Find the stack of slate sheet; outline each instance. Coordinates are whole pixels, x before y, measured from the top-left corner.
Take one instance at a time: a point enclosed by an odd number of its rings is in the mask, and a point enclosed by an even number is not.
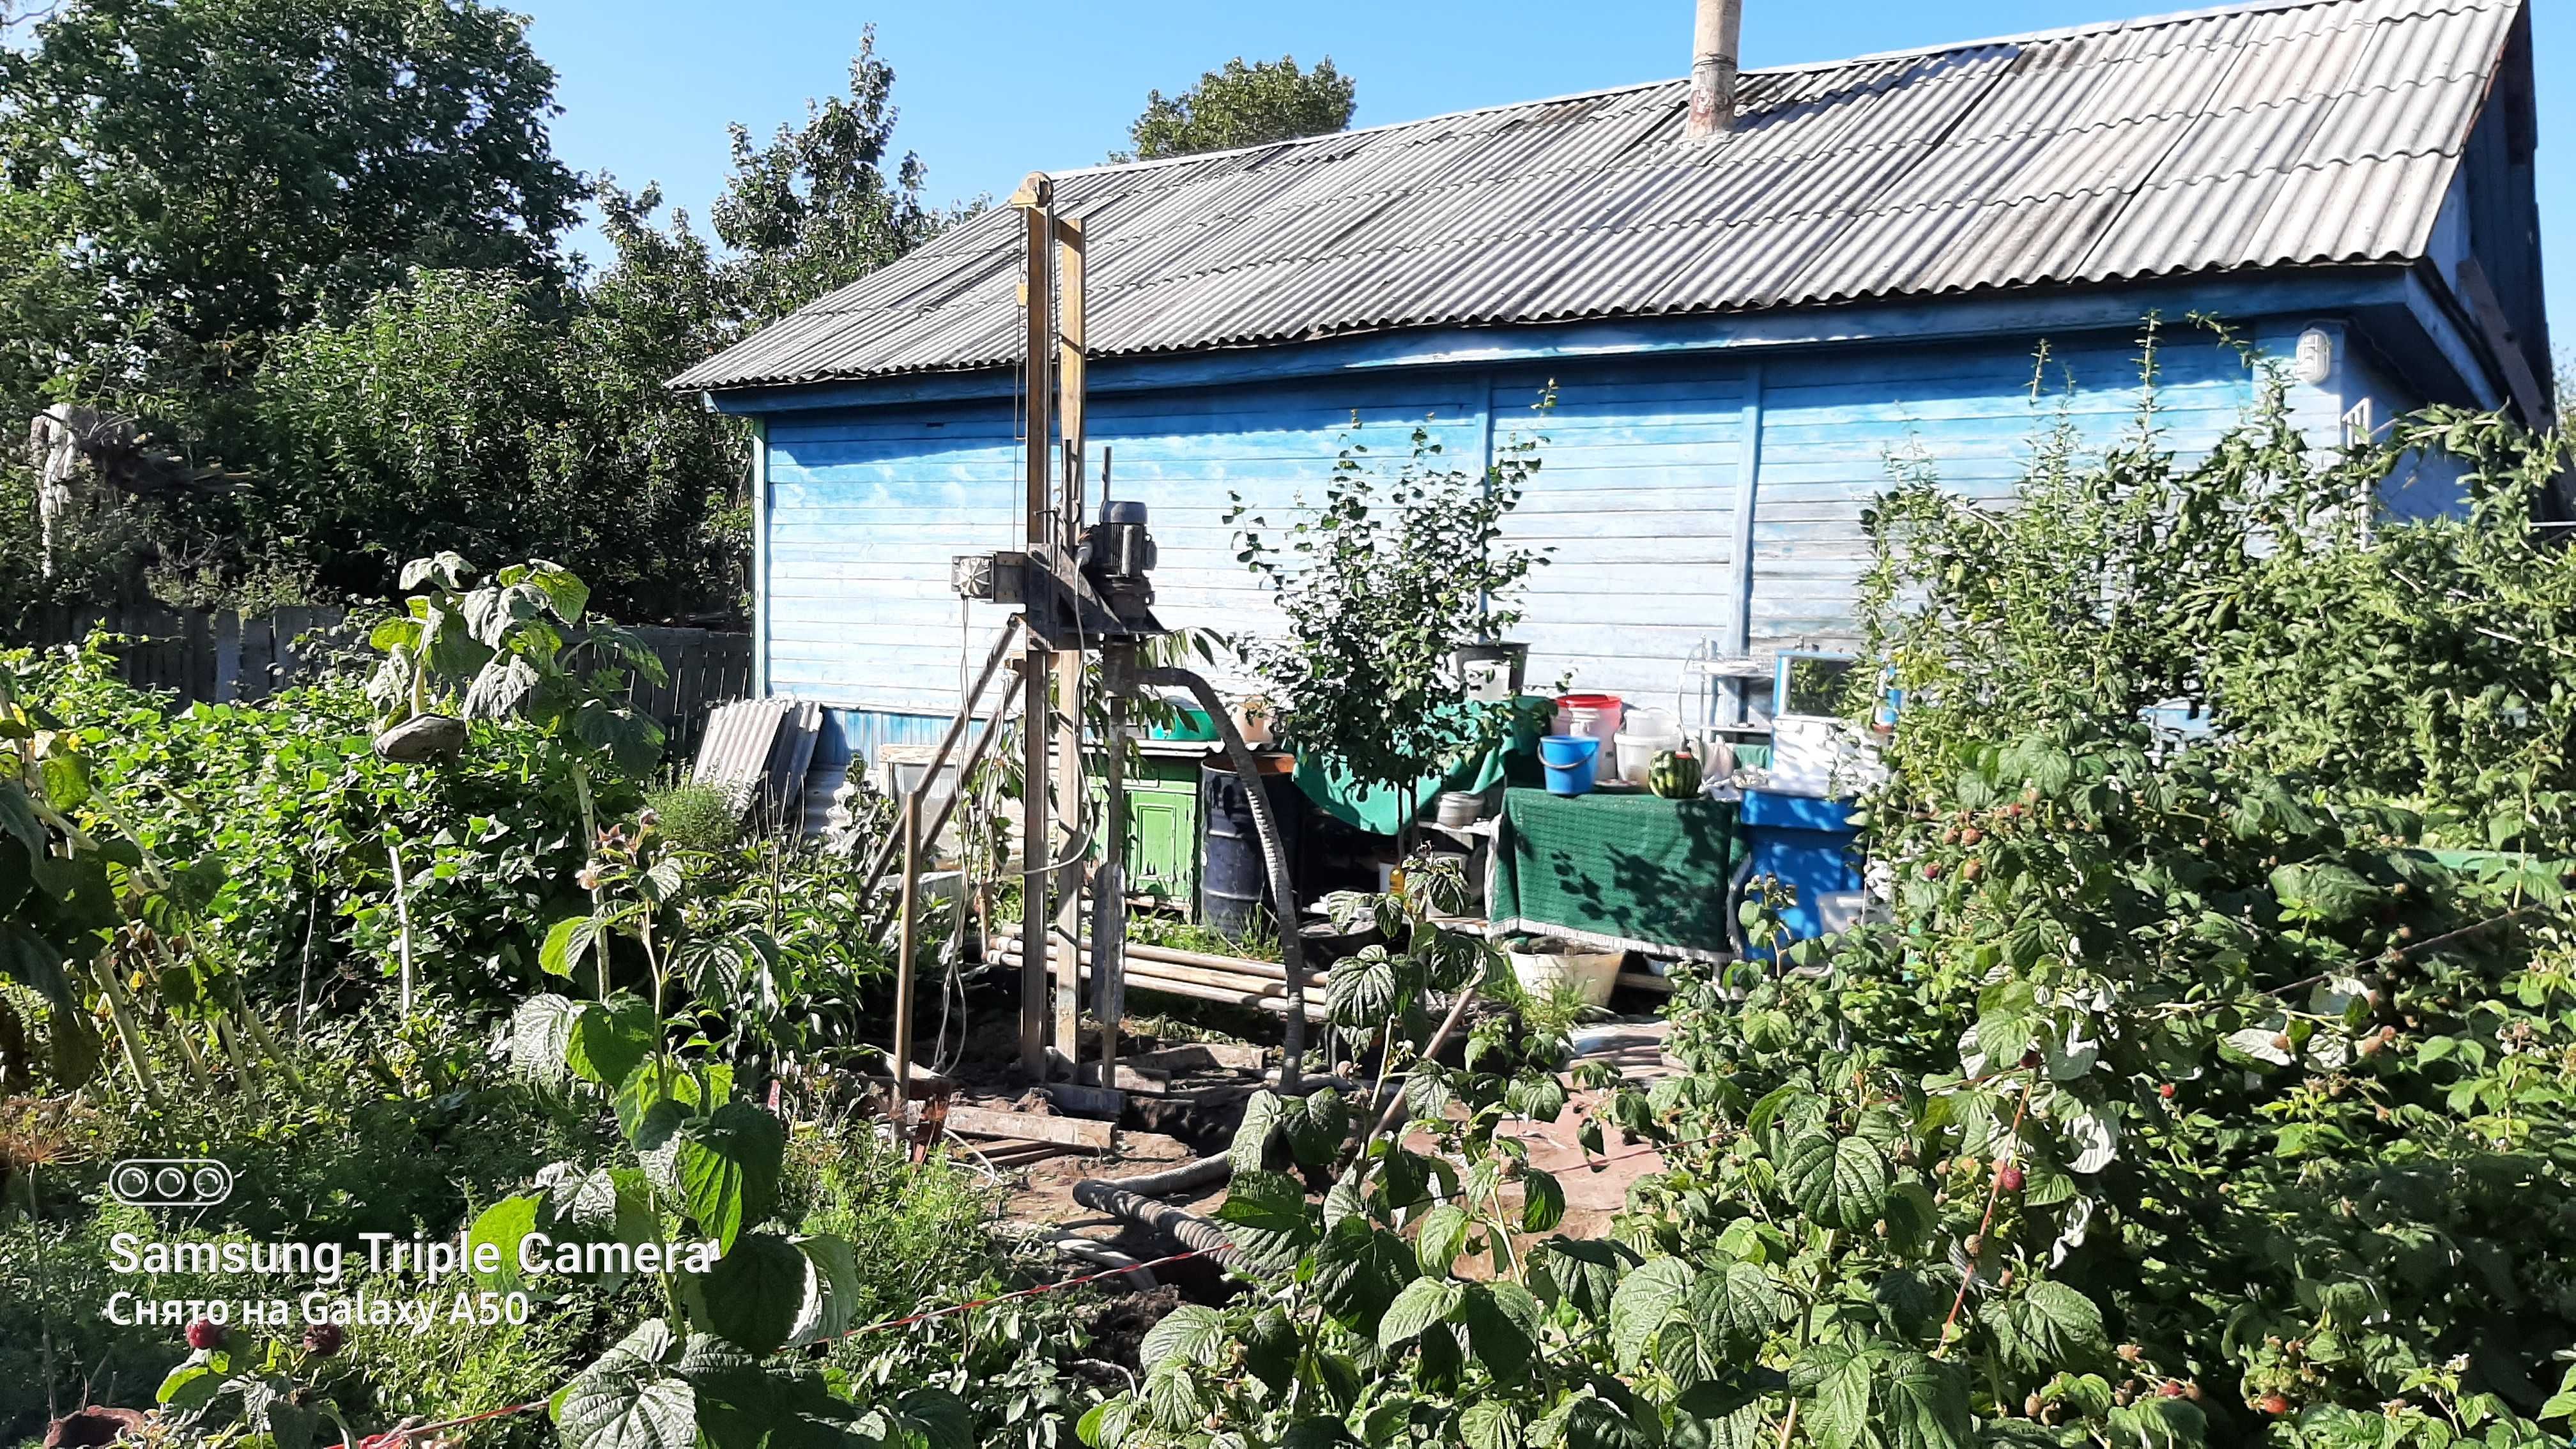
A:
[[[738,818],[759,807],[765,820],[783,822],[792,819],[803,806],[803,788],[821,724],[821,706],[784,697],[738,701],[712,711],[691,774],[692,780],[722,790]]]

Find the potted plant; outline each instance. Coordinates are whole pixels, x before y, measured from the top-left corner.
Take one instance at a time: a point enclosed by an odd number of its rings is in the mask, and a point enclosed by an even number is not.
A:
[[[1276,742],[1271,723],[1273,707],[1267,695],[1256,693],[1244,697],[1234,708],[1234,721],[1246,744],[1254,748],[1266,747]]]
[[[1519,696],[1524,684],[1529,648],[1525,642],[1487,639],[1463,645],[1452,657],[1453,666],[1468,697],[1483,702],[1503,702]]]

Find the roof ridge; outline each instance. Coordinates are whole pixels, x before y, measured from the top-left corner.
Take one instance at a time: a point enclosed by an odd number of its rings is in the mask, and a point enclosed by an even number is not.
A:
[[[1743,69],[1742,78],[1784,76],[2014,45],[2022,45],[2195,23],[2222,16],[2366,4],[2371,0],[2239,0],[2202,8],[1866,53],[1851,56]],[[1508,101],[1276,141],[1148,160],[1114,161],[1044,172],[1052,181],[1110,173],[1133,174],[1238,156],[1326,144],[1339,140],[1513,110],[1534,109],[1623,94],[1687,86],[1686,76],[1611,85],[1553,96]],[[2451,4],[2480,9],[2521,5],[2524,0],[2451,0]]]

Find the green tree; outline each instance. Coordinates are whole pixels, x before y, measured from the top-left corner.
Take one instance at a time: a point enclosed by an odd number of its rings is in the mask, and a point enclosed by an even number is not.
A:
[[[810,102],[803,127],[781,126],[767,145],[755,146],[746,126],[731,126],[734,172],[711,210],[715,233],[728,252],[714,270],[729,325],[741,330],[758,328],[901,257],[944,224],[946,218],[921,204],[926,169],[912,152],[888,166],[897,114],[891,102],[894,70],[875,55],[872,26],[849,64],[849,96]]]
[[[257,382],[257,424],[273,473],[241,506],[251,533],[308,564],[325,588],[382,597],[400,560],[450,549],[480,557],[551,557],[588,579],[612,617],[679,617],[732,605],[733,576],[705,527],[741,465],[731,425],[686,407],[658,387],[678,345],[670,319],[644,313],[624,272],[611,270],[600,303],[566,322],[537,286],[500,272],[423,271],[371,298],[345,326],[317,321],[280,339]]]
[[[1116,155],[1118,160],[1152,160],[1256,145],[1339,131],[1348,127],[1355,105],[1355,83],[1337,70],[1329,57],[1303,71],[1291,56],[1248,64],[1238,56],[1220,68],[1204,73],[1195,87],[1171,98],[1156,90],[1149,92],[1147,107],[1129,129],[1134,151]]]
[[[349,310],[418,265],[502,269],[536,281],[558,276],[555,236],[575,219],[583,184],[550,153],[553,74],[527,46],[523,18],[470,0],[69,0],[0,54],[0,278],[0,318],[13,342],[0,366],[0,397],[20,413],[39,395],[114,398],[163,419],[206,418],[255,371],[268,339],[320,313]]]

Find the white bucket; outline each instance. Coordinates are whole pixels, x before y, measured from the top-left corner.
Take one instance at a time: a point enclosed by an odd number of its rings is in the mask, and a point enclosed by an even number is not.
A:
[[[1615,747],[1619,779],[1642,786],[1647,783],[1653,761],[1659,754],[1680,749],[1685,738],[1677,728],[1665,734],[1642,734],[1633,730],[1623,730],[1616,736]]]
[[[1679,735],[1683,732],[1680,720],[1672,711],[1650,707],[1633,707],[1626,710],[1622,730],[1643,736]]]

